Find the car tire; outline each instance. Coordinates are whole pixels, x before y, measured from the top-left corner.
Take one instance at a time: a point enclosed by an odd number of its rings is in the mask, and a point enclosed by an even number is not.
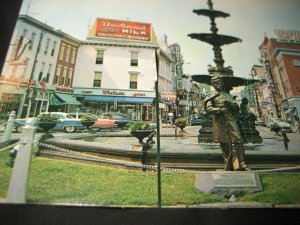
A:
[[[64,129],[66,133],[74,133],[76,131],[76,127],[72,126],[66,126]]]
[[[19,124],[21,125],[17,125],[16,128],[15,128],[17,133],[22,133],[22,130],[25,125]]]

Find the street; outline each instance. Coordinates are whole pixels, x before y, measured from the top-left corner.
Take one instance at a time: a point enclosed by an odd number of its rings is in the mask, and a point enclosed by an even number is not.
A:
[[[183,137],[179,135],[175,141],[175,129],[169,126],[163,125],[163,126],[160,132],[162,138],[161,147],[172,148],[176,147],[176,144],[184,144],[187,149],[191,149],[198,145],[197,137],[200,126],[188,126],[184,129],[187,133]],[[267,127],[258,126],[256,127],[260,134],[263,139],[263,143],[259,145],[259,150],[264,151],[285,151],[283,142],[281,137],[275,135],[275,133],[270,131]],[[288,149],[290,153],[297,151],[298,153],[300,150],[300,134],[295,132],[289,133],[287,135],[290,141],[289,144],[289,149]],[[125,141],[134,142],[136,139],[128,138],[112,138],[105,141],[114,145],[113,141],[117,142],[114,144],[119,144]],[[55,136],[65,136],[67,137],[71,135],[73,136],[87,133],[87,131],[75,132],[77,133],[68,134],[64,132],[55,132]],[[120,136],[122,134],[130,134],[127,130],[123,131],[117,130],[119,131],[110,132],[110,136],[115,136],[113,135]],[[13,132],[11,138],[14,139],[18,139],[22,137],[22,133]],[[0,140],[2,140],[4,132],[4,127],[0,127]],[[35,138],[37,139],[44,133],[35,133]],[[99,134],[107,133],[107,131],[100,131]],[[251,144],[246,144],[249,145],[251,146]]]

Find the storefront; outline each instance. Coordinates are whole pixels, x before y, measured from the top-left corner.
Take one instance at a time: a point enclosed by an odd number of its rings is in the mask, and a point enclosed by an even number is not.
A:
[[[70,94],[66,93],[65,93],[56,92],[51,95],[51,99],[49,109],[49,111],[55,112],[53,111],[70,112],[74,112],[79,111],[79,110],[81,106],[83,104],[76,100],[76,97]]]
[[[98,114],[112,112],[117,113],[121,113],[133,119],[138,119],[152,121],[154,118],[154,110],[153,106],[155,97],[155,92],[153,91],[122,90],[102,89],[78,89],[74,88],[74,95],[78,97],[76,98],[83,103],[84,109],[81,110],[87,110],[93,113]]]

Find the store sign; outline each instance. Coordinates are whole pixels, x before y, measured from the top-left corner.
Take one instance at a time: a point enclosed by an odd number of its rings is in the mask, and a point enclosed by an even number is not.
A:
[[[164,100],[176,100],[176,96],[174,92],[162,92],[160,93],[161,95],[161,99]]]
[[[150,41],[151,39],[151,25],[149,24],[134,22],[125,21],[121,21],[106,19],[98,19],[97,21],[96,32],[96,36],[103,37],[107,37],[125,39],[144,41]]]
[[[74,88],[73,90],[73,94],[78,95],[96,95],[113,96],[117,96],[136,97],[146,97],[155,98],[155,92],[153,91],[145,91],[127,90],[121,90],[103,89],[88,89]]]
[[[285,30],[281,30],[275,29],[274,32],[277,36],[277,38],[279,41],[296,42],[300,42],[300,31],[296,31],[290,30],[289,31]]]

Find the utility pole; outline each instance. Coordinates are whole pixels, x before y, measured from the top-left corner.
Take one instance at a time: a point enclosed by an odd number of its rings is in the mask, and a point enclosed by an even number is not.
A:
[[[42,40],[44,35],[44,31],[41,31],[40,36],[40,38],[38,44],[37,49],[34,60],[33,65],[31,72],[30,79],[29,77],[28,83],[25,94],[24,98],[24,102],[22,112],[22,117],[28,117],[30,112],[31,104],[32,101],[30,96],[31,88],[31,83],[34,77],[35,69],[37,61],[38,53],[39,55]],[[24,106],[26,107],[26,111],[24,110]],[[25,112],[27,113],[24,115]]]

